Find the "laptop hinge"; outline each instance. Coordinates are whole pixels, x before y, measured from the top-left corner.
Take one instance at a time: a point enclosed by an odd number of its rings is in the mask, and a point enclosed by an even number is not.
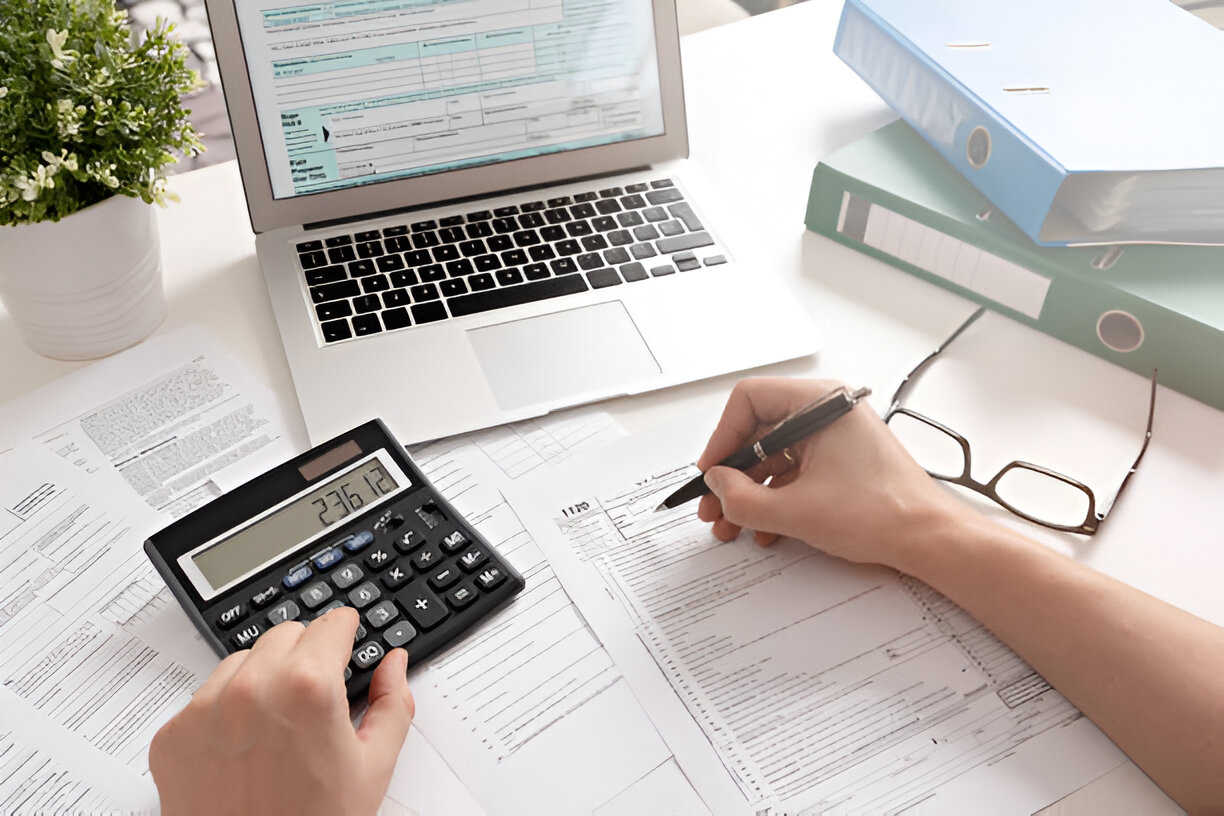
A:
[[[556,186],[560,184],[581,183],[592,179],[607,178],[607,173],[572,178],[562,181],[556,181],[513,188],[490,193],[486,193],[400,208],[396,208],[339,218],[302,224],[305,231],[335,227],[356,222],[362,222],[390,216],[460,204],[466,202],[486,200],[493,196],[513,195]],[[626,168],[623,173],[639,172],[649,169],[649,165],[632,168]]]

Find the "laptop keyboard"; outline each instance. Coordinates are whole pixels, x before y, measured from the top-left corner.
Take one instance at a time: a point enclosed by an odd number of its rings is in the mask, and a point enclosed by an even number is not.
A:
[[[671,179],[611,188],[298,243],[296,247],[324,341],[330,343],[621,284],[630,284],[725,263],[727,258]]]

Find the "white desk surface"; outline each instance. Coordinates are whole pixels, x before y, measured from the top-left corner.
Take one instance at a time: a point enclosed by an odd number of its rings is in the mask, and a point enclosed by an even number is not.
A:
[[[821,327],[827,340],[819,356],[773,366],[755,373],[830,377],[874,387],[873,405],[881,409],[904,372],[948,335],[974,308],[970,302],[807,231],[802,223],[812,168],[824,154],[895,118],[888,108],[831,52],[840,6],[835,0],[812,1],[693,35],[682,43],[692,154],[766,250],[766,256]],[[922,396],[930,414],[949,419],[979,448],[1005,458],[1028,458],[1059,467],[1110,494],[1138,447],[1147,405],[1144,379],[991,313],[957,342],[958,361],[939,362],[924,379],[943,374]],[[1163,387],[1159,391],[1153,440],[1143,465],[1102,531],[1092,541],[1027,530],[1040,539],[1153,594],[1216,622],[1224,622],[1224,595],[1217,590],[1224,549],[1218,533],[1224,484],[1224,414]],[[161,236],[170,313],[159,333],[189,325],[207,325],[284,399],[293,401],[293,387],[257,262],[236,164],[229,162],[176,177],[172,185],[183,201],[161,213]],[[1044,812],[1161,814],[1181,812],[1129,763]],[[698,410],[714,413],[739,374],[610,402],[602,406],[631,431]],[[19,396],[85,364],[47,360],[25,348],[13,323],[0,307],[0,402]]]

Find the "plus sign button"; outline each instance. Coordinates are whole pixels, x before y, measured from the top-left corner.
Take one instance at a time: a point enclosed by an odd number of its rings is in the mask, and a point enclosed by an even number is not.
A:
[[[396,599],[405,611],[407,616],[421,630],[432,628],[445,619],[449,613],[447,608],[441,599],[433,593],[424,581],[415,581],[396,593]]]

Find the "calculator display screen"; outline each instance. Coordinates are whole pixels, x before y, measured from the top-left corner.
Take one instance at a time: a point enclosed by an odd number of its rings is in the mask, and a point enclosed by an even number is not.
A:
[[[338,523],[388,493],[401,486],[377,457],[362,462],[318,486],[311,488],[240,531],[191,556],[191,560],[213,589],[223,588],[254,570],[297,548],[301,543]]]

